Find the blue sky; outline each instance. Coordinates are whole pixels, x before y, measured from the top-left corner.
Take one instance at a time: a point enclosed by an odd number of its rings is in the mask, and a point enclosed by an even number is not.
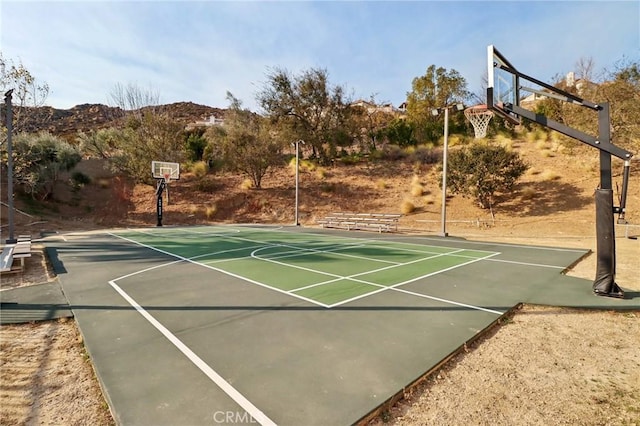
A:
[[[68,108],[81,103],[106,103],[115,84],[132,82],[159,92],[161,103],[189,101],[216,107],[227,107],[226,92],[230,91],[248,107],[258,111],[254,95],[264,84],[268,70],[278,66],[294,73],[313,67],[327,68],[332,83],[344,85],[353,99],[374,97],[378,101],[398,105],[405,100],[413,78],[423,75],[430,64],[460,71],[472,92],[479,92],[486,69],[486,46],[492,43],[522,72],[544,81],[572,70],[580,57],[593,57],[597,69],[610,68],[623,57],[638,59],[640,55],[640,1],[494,1],[412,1],[408,2],[322,1],[233,2],[205,1],[23,1],[1,0],[0,5],[0,48],[5,59],[21,60],[36,78],[49,84],[51,91],[46,104],[59,108]]]

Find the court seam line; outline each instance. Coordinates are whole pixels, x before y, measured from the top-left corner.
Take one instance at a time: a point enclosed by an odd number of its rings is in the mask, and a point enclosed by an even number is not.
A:
[[[140,314],[166,338],[227,395],[262,425],[277,426],[274,422],[213,369],[185,344],[179,339],[159,321],[148,312],[121,288],[115,282],[115,280],[110,280],[109,284]]]
[[[310,299],[303,296],[294,294],[287,291],[257,281],[247,277],[243,277],[234,273],[217,268],[210,265],[191,260],[185,257],[175,254],[170,253],[161,249],[120,236],[109,233],[109,234],[145,248],[162,253],[171,257],[177,258],[192,264],[213,270],[255,285],[297,298],[321,307],[328,308],[327,304]]]

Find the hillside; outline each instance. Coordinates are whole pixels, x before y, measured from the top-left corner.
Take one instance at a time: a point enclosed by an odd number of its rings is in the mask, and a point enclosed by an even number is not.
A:
[[[515,140],[509,143],[531,167],[510,194],[500,194],[493,221],[490,211],[478,208],[473,200],[449,194],[447,209],[447,227],[453,231],[525,236],[533,231],[532,227],[544,226],[534,234],[553,236],[594,235],[594,208],[593,193],[598,184],[598,152],[579,147],[569,152],[555,142]],[[440,179],[434,165],[416,165],[405,161],[367,161],[348,166],[338,162],[333,167],[300,167],[300,219],[302,224],[314,226],[315,220],[333,211],[378,212],[399,213],[404,200],[415,204],[415,211],[402,217],[401,226],[424,233],[440,231],[441,207]],[[281,166],[264,178],[262,190],[242,189],[243,176],[227,173],[211,172],[200,178],[183,170],[181,179],[169,185],[170,202],[165,204],[165,224],[197,224],[213,222],[293,223],[294,180],[292,167]],[[155,224],[154,187],[142,185],[133,187],[124,179],[111,175],[99,160],[85,160],[76,168],[92,178],[90,184],[73,193],[65,183],[58,186],[54,201],[36,209],[42,220],[56,221],[66,217],[90,226],[126,226]],[[627,204],[627,220],[631,223],[640,224],[640,189],[636,183],[638,170],[637,165],[633,171]],[[621,166],[614,161],[615,183],[621,184]]]
[[[80,131],[85,132],[109,127],[117,124],[125,113],[118,107],[114,107],[101,104],[81,104],[69,109],[59,109],[47,106],[35,108],[25,108],[25,111],[16,111],[17,114],[29,114],[30,120],[23,126],[26,132],[48,131],[53,134],[72,139]],[[207,119],[212,115],[218,118],[222,118],[224,110],[191,102],[179,102],[158,106],[153,108],[167,114],[177,121],[185,125]]]

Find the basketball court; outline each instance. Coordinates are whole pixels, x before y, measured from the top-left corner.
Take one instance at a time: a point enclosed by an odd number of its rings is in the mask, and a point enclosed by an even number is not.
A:
[[[46,239],[47,250],[79,328],[116,423],[130,425],[271,424],[298,425],[354,424],[424,375],[520,303],[607,309],[640,309],[638,294],[625,295],[615,282],[614,213],[623,223],[631,153],[611,143],[608,105],[591,103],[519,72],[494,46],[488,46],[487,104],[465,111],[478,136],[482,136],[493,113],[517,125],[523,117],[586,143],[600,151],[600,185],[596,193],[597,261],[596,282],[566,276],[562,273],[586,254],[586,250],[475,242],[454,238],[365,233],[271,226],[162,227],[163,192],[168,197],[168,183],[179,178],[179,163],[152,162],[152,175],[156,180],[157,227],[70,235]],[[597,114],[601,135],[588,135],[520,107],[521,91],[547,96],[588,108]],[[613,206],[612,156],[624,161],[621,205]]]
[[[213,226],[117,230],[102,234],[76,234],[46,244],[118,424],[212,424],[224,422],[296,425],[353,424],[416,380],[520,302],[578,306],[638,308],[638,301],[593,297],[589,281],[563,276],[562,271],[586,254],[584,250],[481,243],[458,239],[260,226]]]

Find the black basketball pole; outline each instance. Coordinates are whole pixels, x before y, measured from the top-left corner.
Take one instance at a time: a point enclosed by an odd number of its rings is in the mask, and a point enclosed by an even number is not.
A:
[[[596,274],[593,285],[593,290],[596,295],[624,298],[624,291],[615,283],[616,263],[615,240],[615,229],[612,180],[611,155],[606,149],[612,147],[610,136],[610,124],[609,103],[602,103],[598,111],[599,143],[604,148],[600,150],[600,188],[595,193],[596,215],[596,236],[597,254]]]
[[[156,202],[157,212],[157,226],[160,227],[162,226],[163,206],[162,195],[166,185],[164,178],[158,180],[158,185],[156,190],[157,204]]]
[[[631,153],[611,143],[609,103],[593,104],[585,102],[584,106],[598,111],[598,118],[599,136],[595,137],[550,119],[543,115],[525,109],[517,105],[509,105],[505,109],[518,115],[571,137],[595,148],[600,151],[600,184],[595,196],[596,210],[597,268],[592,290],[596,295],[623,298],[625,293],[615,282],[616,256],[615,251],[614,212],[623,210],[624,205],[617,209],[613,204],[612,171],[612,155],[627,162],[633,157]],[[624,176],[623,187],[626,191],[628,175],[625,171]],[[553,89],[558,92],[565,93],[558,89]]]

